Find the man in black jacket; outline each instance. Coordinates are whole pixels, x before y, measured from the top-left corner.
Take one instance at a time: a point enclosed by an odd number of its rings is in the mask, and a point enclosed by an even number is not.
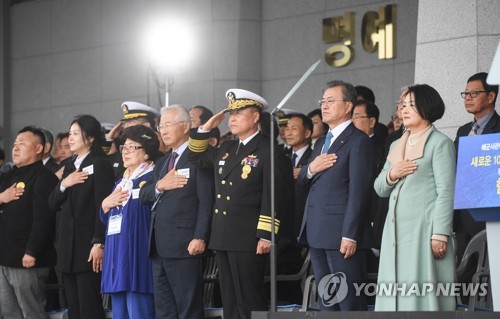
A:
[[[45,167],[41,161],[44,149],[45,139],[42,131],[33,127],[26,127],[19,131],[13,146],[12,156],[15,166],[5,177],[0,185],[0,242],[3,248],[0,252],[0,301],[1,311],[4,318],[48,318],[45,309],[45,292],[41,289],[49,273],[49,268],[55,265],[55,251],[53,246],[54,222],[55,216],[48,206],[48,196],[57,183],[57,177]]]

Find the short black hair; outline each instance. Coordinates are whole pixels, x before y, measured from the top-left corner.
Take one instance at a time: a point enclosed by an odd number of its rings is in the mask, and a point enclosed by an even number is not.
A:
[[[417,84],[408,87],[405,97],[410,94],[413,94],[415,106],[419,114],[423,119],[427,120],[432,123],[439,119],[443,116],[445,111],[445,107],[444,102],[438,92],[432,87],[426,84]]]
[[[378,123],[380,114],[379,108],[376,105],[376,104],[371,101],[365,100],[359,100],[355,103],[354,107],[359,106],[365,106],[366,113],[368,117],[377,119],[376,120],[376,123]]]
[[[0,160],[4,161],[5,159],[5,152],[1,147],[0,149]]]
[[[292,113],[294,114],[290,114],[289,119],[296,118],[297,118],[301,119],[304,129],[307,130],[311,131],[312,134],[313,130],[313,123],[311,119],[307,116],[301,113]]]
[[[356,90],[358,96],[361,96],[363,100],[370,101],[374,103],[375,103],[375,96],[373,90],[365,86],[359,85],[355,87],[355,91]]]
[[[26,126],[20,130],[19,130],[17,134],[19,135],[19,134],[27,132],[30,132],[39,139],[39,141],[43,148],[42,151],[43,153],[45,146],[45,136],[43,132],[38,128],[34,126],[30,125],[31,126]]]
[[[82,136],[84,141],[88,142],[91,137],[95,139],[91,144],[90,150],[98,155],[105,155],[105,154],[102,148],[103,135],[100,122],[94,117],[91,115],[78,115],[71,123],[71,125],[78,124],[81,130]]]
[[[322,116],[321,109],[319,108],[317,108],[308,113],[307,116],[309,118],[312,120],[313,117],[318,116],[319,116],[322,121]],[[324,131],[327,132],[328,132],[329,128],[329,126],[325,123],[323,122]]]
[[[159,141],[157,136],[155,132],[150,128],[146,126],[142,125],[136,125],[128,128],[123,131],[122,138],[123,142],[129,139],[140,144],[151,161],[155,161],[158,157],[159,151]]]
[[[43,128],[38,128],[43,132],[45,139],[45,141],[49,143],[50,144],[49,148],[49,152],[51,152],[53,147],[54,142],[54,138],[52,133],[48,130]]]
[[[205,124],[213,115],[213,112],[206,107],[202,105],[197,105],[190,108],[189,111],[193,109],[197,109],[201,110],[200,121],[201,125]]]
[[[489,85],[486,80],[488,76],[488,73],[484,72],[480,72],[473,75],[467,80],[467,84],[468,83],[472,81],[481,81],[482,84],[485,91],[489,92],[493,92],[495,93],[495,97],[493,101],[494,106],[495,105],[498,94],[499,86],[497,85]]]

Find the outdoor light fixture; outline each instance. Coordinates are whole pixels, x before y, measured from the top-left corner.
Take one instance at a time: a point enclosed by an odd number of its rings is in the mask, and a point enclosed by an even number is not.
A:
[[[152,73],[165,78],[165,87],[166,95],[165,106],[169,106],[169,93],[173,83],[173,78],[174,74],[185,71],[194,58],[195,48],[196,43],[193,28],[187,21],[177,17],[167,16],[165,17],[151,19],[151,23],[146,28],[144,34],[144,46]],[[157,80],[157,86],[161,86]]]

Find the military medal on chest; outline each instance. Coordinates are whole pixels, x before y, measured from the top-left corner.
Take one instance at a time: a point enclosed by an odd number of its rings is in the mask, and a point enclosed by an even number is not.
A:
[[[226,152],[222,158],[219,162],[219,166],[220,166],[218,170],[218,173],[221,174],[223,173],[223,167],[221,166],[225,165],[225,160],[229,157],[229,153]]]
[[[257,167],[259,160],[256,155],[250,155],[246,157],[241,161],[242,168],[242,172],[241,177],[243,180],[247,179],[253,168]]]

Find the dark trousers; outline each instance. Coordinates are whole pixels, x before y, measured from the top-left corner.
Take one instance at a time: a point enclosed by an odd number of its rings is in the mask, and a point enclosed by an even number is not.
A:
[[[69,319],[104,319],[105,317],[100,291],[101,273],[87,272],[81,273],[62,273],[68,306]]]
[[[223,312],[224,318],[239,319],[251,319],[251,311],[268,311],[268,306],[265,298],[265,294],[264,274],[266,255],[257,255],[254,251],[250,252],[240,252],[216,251],[216,260],[219,270],[219,278],[223,307]]]
[[[346,260],[339,250],[319,249],[311,247],[309,251],[314,274],[318,289],[319,302],[321,311],[356,311],[367,310],[367,306],[366,297],[362,294],[356,297],[356,290],[353,283],[361,284],[366,281],[366,251],[359,250],[352,256]],[[321,280],[327,276],[333,274],[337,274],[334,278],[330,278],[328,286],[322,285]],[[336,297],[338,300],[332,299]],[[342,273],[345,275],[338,275]]]
[[[152,259],[155,310],[157,319],[203,319],[204,315],[203,296],[203,281],[202,258],[164,258],[155,254]]]

